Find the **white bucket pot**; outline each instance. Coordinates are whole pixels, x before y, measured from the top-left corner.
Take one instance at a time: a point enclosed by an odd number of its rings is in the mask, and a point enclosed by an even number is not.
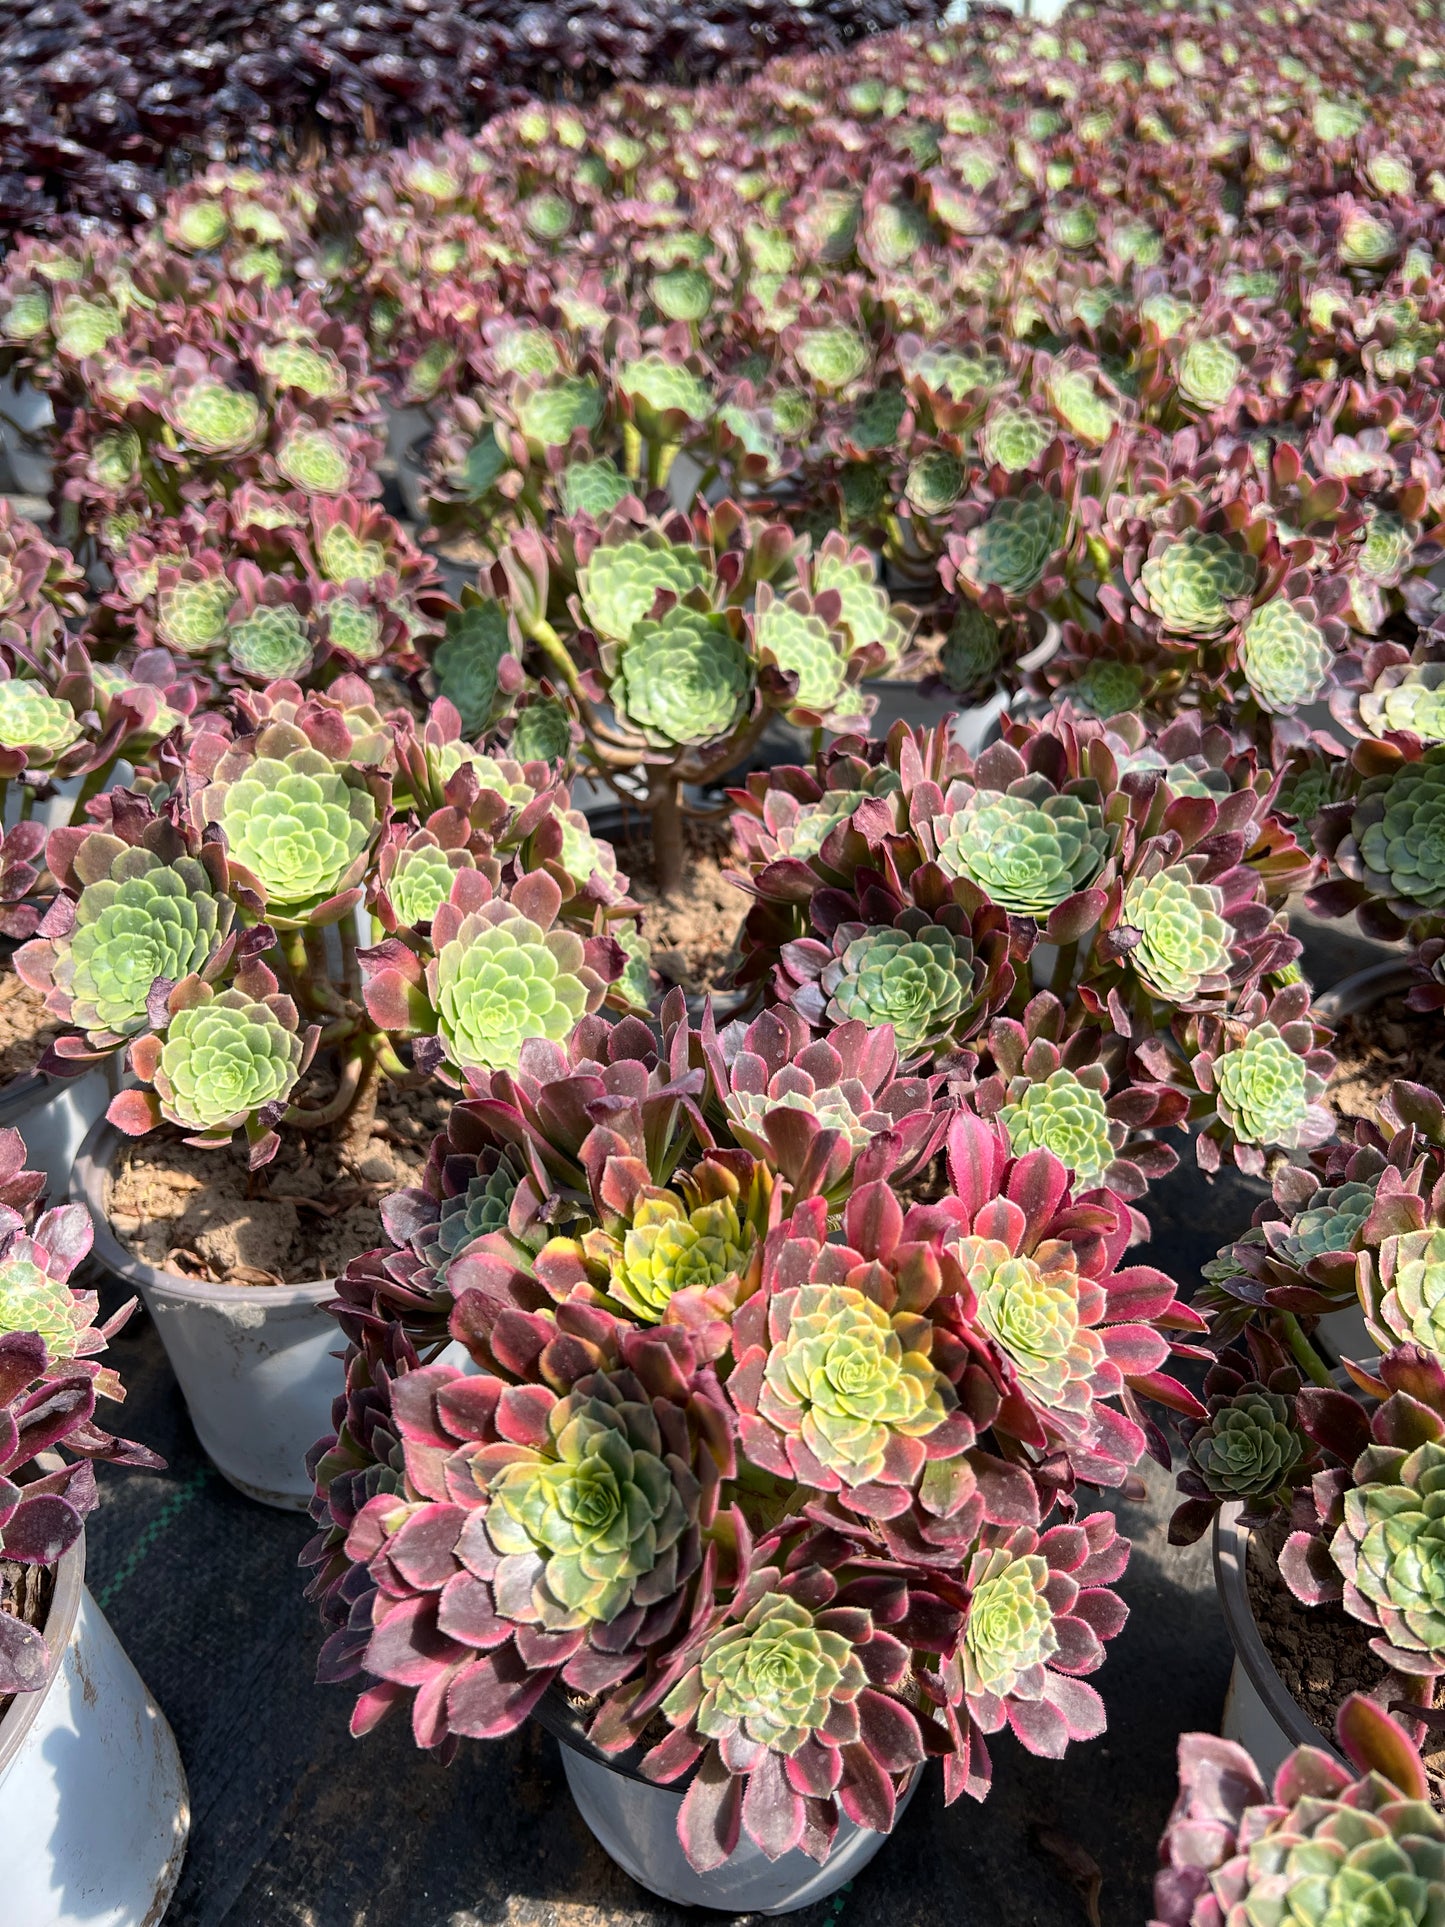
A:
[[[34,1074],[15,1079],[0,1092],[0,1127],[19,1128],[27,1147],[29,1168],[46,1172],[49,1197],[61,1201],[69,1194],[72,1170],[79,1147],[97,1120],[103,1116],[114,1088],[108,1067],[99,1066],[73,1080],[53,1079]]]
[[[16,369],[0,381],[0,439],[16,489],[24,496],[47,497],[53,482],[53,462],[50,444],[55,419],[51,398]]]
[[[96,1226],[94,1254],[107,1271],[138,1291],[159,1332],[202,1447],[223,1476],[246,1496],[283,1510],[306,1511],[313,1489],[304,1464],[309,1447],[332,1430],[331,1405],[344,1386],[340,1328],[323,1307],[336,1296],[332,1280],[276,1288],[195,1282],[143,1262],[123,1247],[109,1230],[105,1209],[105,1184],[122,1139],[104,1119],[89,1132],[76,1161],[71,1196],[88,1206]]]
[[[84,1584],[84,1537],[59,1562],[45,1633],[52,1657],[52,1674],[43,1689],[14,1697],[0,1724],[0,1917],[15,1927],[159,1927],[180,1875],[190,1820],[186,1779],[171,1729]]]
[[[1408,958],[1390,958],[1345,978],[1316,1000],[1315,1010],[1323,1021],[1335,1027],[1345,1017],[1367,1010],[1387,998],[1409,989],[1416,976]],[[1367,1329],[1362,1308],[1355,1304],[1321,1316],[1315,1335],[1331,1360],[1373,1358],[1379,1350]]]
[[[1283,1760],[1299,1745],[1312,1745],[1342,1757],[1292,1696],[1268,1654],[1251,1610],[1245,1573],[1250,1529],[1239,1522],[1240,1503],[1236,1501],[1222,1508],[1216,1518],[1213,1541],[1213,1560],[1218,1595],[1235,1654],[1221,1725],[1221,1735],[1244,1746],[1268,1786]]]
[[[889,1837],[841,1817],[832,1850],[822,1865],[797,1849],[772,1862],[744,1833],[723,1866],[701,1874],[689,1864],[677,1835],[677,1821],[685,1788],[658,1786],[629,1766],[611,1761],[586,1742],[564,1705],[544,1701],[536,1717],[558,1738],[568,1787],[585,1823],[611,1858],[633,1879],[654,1894],[683,1905],[707,1907],[731,1913],[788,1914],[823,1899],[855,1877],[881,1850]],[[897,1799],[899,1818],[915,1795],[923,1775],[918,1769]]]

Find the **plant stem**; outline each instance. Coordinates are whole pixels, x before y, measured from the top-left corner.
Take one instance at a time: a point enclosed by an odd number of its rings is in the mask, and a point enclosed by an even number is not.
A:
[[[551,624],[544,619],[538,619],[528,631],[529,637],[537,643],[552,662],[562,676],[570,692],[574,695],[580,695],[580,685],[576,666],[561,639]]]
[[[1323,1388],[1335,1390],[1335,1382],[1329,1369],[1311,1344],[1294,1313],[1282,1312],[1281,1317],[1282,1327],[1290,1352],[1310,1380]]]
[[[648,804],[651,820],[655,870],[659,895],[664,899],[674,898],[681,889],[684,869],[683,815],[681,805],[681,784],[670,771],[655,771],[649,781]]]
[[[83,821],[85,808],[88,801],[100,792],[113,773],[119,758],[113,756],[109,761],[90,772],[85,779],[71,807],[67,823],[73,827]]]
[[[285,1114],[284,1123],[308,1130],[321,1129],[334,1123],[345,1116],[357,1098],[361,1088],[363,1073],[370,1058],[370,1052],[363,1046],[353,1052],[342,1065],[337,1093],[324,1105],[310,1108],[291,1106]]]

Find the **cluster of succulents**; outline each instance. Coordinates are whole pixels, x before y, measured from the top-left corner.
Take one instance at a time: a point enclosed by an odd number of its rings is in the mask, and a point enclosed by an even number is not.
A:
[[[1338,1602],[1370,1631],[1369,1646],[1405,1701],[1420,1701],[1445,1666],[1445,1557],[1436,1523],[1445,1466],[1445,1103],[1422,1085],[1394,1084],[1377,1123],[1357,1120],[1353,1141],[1336,1142],[1280,1172],[1252,1227],[1208,1266],[1202,1299],[1219,1359],[1206,1383],[1207,1413],[1183,1424],[1187,1455],[1171,1537],[1187,1542],[1206,1530],[1221,1505],[1238,1503],[1244,1524],[1290,1523],[1278,1566],[1290,1590],[1305,1605]],[[1346,1390],[1336,1383],[1316,1341],[1320,1319],[1345,1309],[1361,1311],[1372,1352],[1345,1360]]]
[[[955,745],[947,723],[930,732],[897,726],[887,741],[843,738],[808,766],[773,767],[736,792],[740,883],[756,900],[744,927],[744,978],[815,1023],[887,1023],[916,1063],[947,1069],[986,1115],[1000,1118],[1017,1150],[1047,1148],[1066,1160],[1080,1180],[1106,1181],[1134,1198],[1174,1164],[1160,1127],[1193,1124],[1198,1161],[1212,1170],[1226,1154],[1248,1170],[1331,1137],[1334,1123],[1322,1102],[1330,1063],[1304,984],[1291,981],[1298,948],[1282,912],[1288,892],[1312,867],[1273,805],[1274,781],[1219,728],[1187,717],[1149,733],[1133,717],[1108,724],[1060,708],[1037,721],[1008,722],[1001,739],[973,761]]]
[[[1405,1725],[1361,1692],[1344,1700],[1336,1720],[1336,1748],[1302,1745],[1286,1757],[1267,1788],[1245,1747],[1210,1734],[1188,1733],[1179,1739],[1179,1794],[1160,1844],[1151,1927],[1218,1927],[1226,1921],[1307,1921],[1427,1918],[1445,1905],[1445,1828],[1434,1805],[1429,1774]]]
[[[773,1859],[796,1847],[824,1860],[841,1818],[886,1832],[907,1781],[929,1756],[945,1760],[949,1797],[988,1792],[988,1737],[1006,1728],[1047,1757],[1104,1729],[1103,1703],[1087,1681],[1125,1617],[1113,1586],[1128,1556],[1108,1514],[1049,1516],[1074,1485],[1120,1485],[1155,1435],[1146,1406],[1201,1410],[1167,1367],[1200,1328],[1166,1276],[1129,1259],[1130,1205],[1103,1185],[1074,1194],[1066,1167],[1044,1147],[1014,1155],[1002,1130],[945,1094],[942,1077],[903,1073],[892,1029],[848,1020],[821,1034],[788,1006],[719,1029],[672,992],[658,1021],[584,1019],[567,1040],[532,1037],[512,1065],[470,1071],[420,1187],[394,1195],[383,1212],[390,1243],[347,1268],[335,1307],[351,1347],[335,1434],[314,1448],[313,1592],[329,1630],[321,1676],[361,1679],[354,1731],[410,1698],[415,1739],[426,1747],[509,1732],[555,1688],[588,1699],[587,1737],[610,1754],[640,1745],[644,1776],[685,1786],[678,1834],[694,1867],[717,1867],[744,1834]],[[949,1176],[940,1202],[911,1202],[898,1191],[943,1152]],[[471,1372],[436,1357],[449,1340],[467,1347]]]
[[[164,1463],[146,1447],[112,1435],[96,1423],[97,1400],[120,1402],[125,1396],[117,1371],[97,1359],[136,1306],[133,1299],[100,1323],[98,1294],[73,1288],[69,1278],[90,1250],[94,1230],[85,1207],[71,1204],[40,1212],[45,1175],[25,1168],[26,1148],[18,1130],[0,1131],[0,1557],[23,1567],[52,1567],[79,1538],[87,1515],[99,1500],[93,1465],[98,1461],[155,1469]],[[40,1628],[0,1605],[0,1694],[33,1692],[48,1683],[55,1659]],[[49,1453],[59,1464],[41,1471],[36,1464]]]
[[[148,218],[181,165],[200,168],[218,149],[244,153],[286,151],[319,133],[337,148],[387,135],[404,140],[420,119],[457,126],[521,101],[620,83],[744,73],[781,51],[836,46],[913,23],[933,24],[940,9],[928,0],[809,0],[811,4],[737,8],[711,0],[662,5],[662,0],[594,0],[581,15],[546,3],[517,16],[484,0],[442,8],[348,5],[323,18],[279,16],[252,1],[208,16],[201,44],[188,46],[197,24],[180,6],[162,6],[140,29],[122,5],[100,9],[85,32],[63,16],[36,39],[23,6],[9,4],[0,18],[0,68],[12,117],[0,156],[5,171],[4,232],[45,229],[72,209],[125,224]]]
[[[554,762],[496,759],[462,738],[456,710],[443,699],[420,728],[404,711],[381,714],[365,681],[343,676],[322,696],[280,680],[235,713],[201,712],[167,788],[106,793],[86,823],[52,831],[43,854],[55,890],[15,963],[61,1025],[43,1064],[61,1076],[122,1052],[137,1082],[113,1100],[111,1120],[133,1134],[165,1121],[201,1144],[225,1145],[243,1127],[256,1165],[275,1155],[278,1125],[318,1127],[374,1108],[379,1075],[407,1082],[513,1065],[526,1038],[563,1038],[613,991],[628,960],[613,930],[637,919],[610,847],[587,832]],[[300,1087],[319,1046],[336,1078],[335,1091],[312,1103]]]
[[[584,739],[584,758],[597,772],[644,772],[659,884],[666,893],[682,878],[684,788],[713,782],[744,760],[775,714],[814,730],[865,725],[873,704],[860,683],[897,665],[907,628],[878,585],[870,557],[832,533],[814,553],[782,523],[763,523],[731,502],[653,517],[631,496],[600,524],[580,521],[549,539],[530,526],[515,535],[496,564],[510,597],[512,625],[577,708]]]

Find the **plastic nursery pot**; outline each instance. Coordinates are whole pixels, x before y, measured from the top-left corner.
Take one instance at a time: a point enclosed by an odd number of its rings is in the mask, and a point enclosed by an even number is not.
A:
[[[73,1165],[81,1143],[98,1119],[102,1117],[114,1090],[107,1068],[98,1066],[75,1080],[57,1080],[33,1073],[16,1078],[0,1090],[0,1127],[19,1128],[26,1141],[29,1165],[46,1173],[50,1197],[61,1200],[69,1191]]]
[[[399,451],[395,458],[397,485],[408,515],[416,523],[425,525],[430,519],[423,499],[427,475],[427,457],[433,430],[428,426],[424,432],[418,435]],[[417,412],[408,410],[407,415]]]
[[[699,1873],[689,1864],[677,1836],[677,1819],[686,1787],[658,1786],[627,1762],[604,1755],[586,1740],[563,1695],[553,1687],[533,1715],[558,1739],[569,1789],[582,1818],[607,1854],[637,1883],[658,1896],[683,1905],[700,1906],[728,1913],[789,1914],[829,1896],[857,1875],[880,1851],[889,1837],[841,1817],[833,1848],[823,1865],[796,1849],[773,1862],[743,1834],[728,1861],[709,1873]],[[899,1818],[921,1784],[922,1772],[916,1769],[897,1800]]]
[[[43,1689],[15,1696],[0,1721],[0,1917],[17,1927],[158,1927],[180,1876],[190,1821],[187,1781],[170,1727],[84,1584],[84,1537],[60,1560],[44,1633],[52,1655],[52,1673]]]
[[[284,1510],[306,1511],[314,1491],[304,1464],[310,1445],[331,1430],[331,1404],[343,1384],[338,1326],[323,1307],[336,1296],[332,1280],[277,1287],[201,1283],[147,1264],[121,1245],[109,1227],[106,1211],[106,1182],[124,1139],[104,1118],[89,1131],[76,1159],[70,1195],[88,1207],[95,1223],[95,1258],[110,1274],[138,1291],[161,1337],[202,1447],[221,1474],[247,1497]]]
[[[0,381],[0,444],[14,489],[23,495],[41,498],[49,495],[53,480],[52,435],[55,417],[50,397],[23,377],[17,369]]]
[[[1363,1011],[1384,1000],[1409,989],[1415,977],[1409,960],[1392,958],[1347,977],[1316,1000],[1315,1009],[1326,1024],[1337,1025],[1341,1019]],[[1362,1309],[1356,1304],[1322,1316],[1314,1335],[1331,1359],[1372,1357],[1377,1349],[1367,1330]]]
[[[1279,1765],[1296,1746],[1308,1744],[1342,1757],[1292,1696],[1270,1658],[1259,1631],[1250,1604],[1246,1576],[1250,1528],[1239,1524],[1240,1502],[1225,1505],[1216,1517],[1213,1538],[1213,1565],[1220,1603],[1235,1654],[1220,1727],[1221,1735],[1244,1746],[1268,1785]]]

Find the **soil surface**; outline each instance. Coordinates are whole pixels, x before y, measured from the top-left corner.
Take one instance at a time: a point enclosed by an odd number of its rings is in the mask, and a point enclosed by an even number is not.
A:
[[[353,1257],[384,1243],[378,1204],[388,1194],[420,1179],[432,1138],[443,1124],[451,1100],[435,1090],[410,1091],[384,1084],[370,1138],[360,1151],[349,1156],[330,1134],[281,1130],[281,1147],[273,1161],[255,1174],[248,1172],[240,1149],[209,1150],[187,1145],[175,1134],[158,1134],[123,1146],[108,1189],[108,1218],[117,1240],[146,1262],[196,1280],[251,1285],[303,1284],[336,1276]],[[321,1088],[305,1092],[305,1102],[321,1101]]]
[[[0,976],[0,1086],[35,1070],[36,1062],[61,1027],[45,1008],[41,994],[22,982],[11,970]]]
[[[1369,1648],[1372,1629],[1347,1614],[1341,1605],[1305,1606],[1294,1597],[1278,1571],[1277,1556],[1289,1529],[1283,1521],[1251,1532],[1247,1563],[1247,1581],[1250,1605],[1264,1645],[1285,1686],[1323,1736],[1333,1739],[1338,1708],[1352,1692],[1362,1692],[1388,1703],[1396,1694],[1390,1682],[1399,1680]],[[1423,1757],[1431,1776],[1434,1804],[1445,1810],[1445,1738],[1427,1736]]]
[[[690,822],[687,826],[687,853],[684,884],[678,897],[666,904],[658,900],[650,838],[643,823],[614,839],[620,868],[631,878],[631,894],[643,908],[642,927],[652,946],[652,964],[666,986],[680,985],[690,994],[731,989],[733,973],[740,959],[738,936],[751,899],[724,878],[724,869],[738,865],[725,817],[716,823]]]
[[[1436,1090],[1445,1089],[1445,1026],[1409,1010],[1402,995],[1341,1019],[1332,1048],[1339,1062],[1329,1093],[1333,1106],[1345,1116],[1378,1119],[1378,1106],[1393,1081],[1404,1078]]]
[[[48,1614],[54,1587],[54,1572],[48,1568],[25,1565],[0,1558],[0,1610],[20,1620],[25,1624],[43,1631]],[[2,1719],[17,1696],[0,1694],[0,1719]]]

